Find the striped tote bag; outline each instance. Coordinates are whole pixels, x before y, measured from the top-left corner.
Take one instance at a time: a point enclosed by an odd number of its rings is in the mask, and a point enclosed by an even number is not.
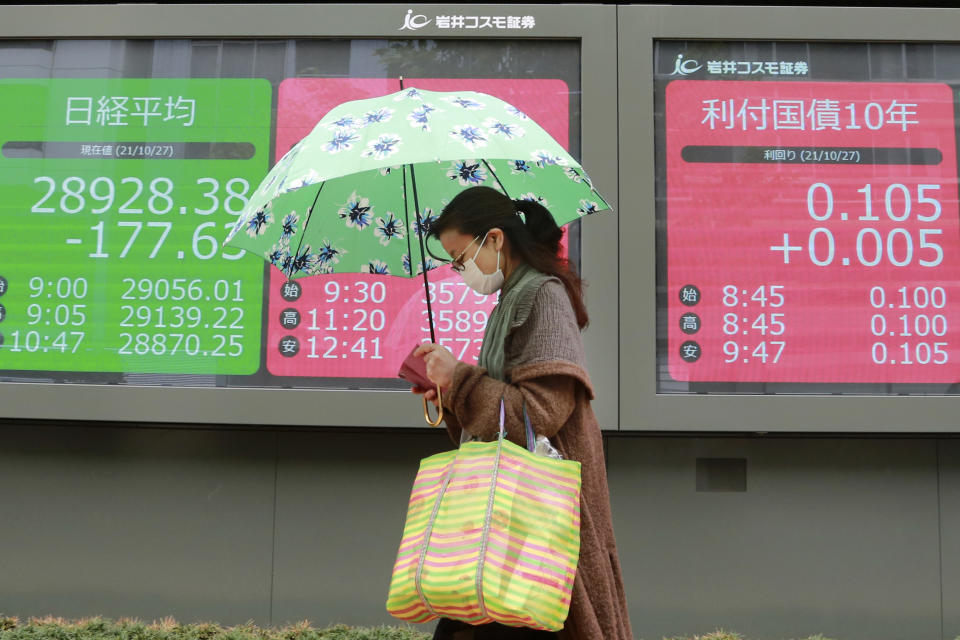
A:
[[[493,442],[465,442],[460,448],[422,459],[411,494],[403,535],[393,571],[387,603],[388,613],[400,619],[419,624],[442,616],[476,625],[492,622],[552,631],[561,630],[567,617],[580,548],[580,462],[541,457],[504,439],[504,405],[500,402],[500,437]],[[527,419],[528,447],[535,445]]]

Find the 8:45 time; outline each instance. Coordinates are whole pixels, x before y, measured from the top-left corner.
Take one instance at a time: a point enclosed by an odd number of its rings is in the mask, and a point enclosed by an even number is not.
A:
[[[747,307],[752,305],[756,306],[778,308],[785,304],[784,285],[761,285],[752,290],[732,284],[727,284],[722,287],[722,304],[726,307]]]

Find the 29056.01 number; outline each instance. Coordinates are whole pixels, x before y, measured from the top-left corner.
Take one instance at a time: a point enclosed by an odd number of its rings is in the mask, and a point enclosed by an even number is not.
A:
[[[215,344],[202,349],[201,336],[194,334],[172,333],[168,334],[160,333],[120,333],[122,344],[118,352],[122,355],[142,355],[171,356],[179,354],[190,356],[210,356],[215,357],[238,356],[243,354],[242,335],[229,335],[215,334],[209,337]]]

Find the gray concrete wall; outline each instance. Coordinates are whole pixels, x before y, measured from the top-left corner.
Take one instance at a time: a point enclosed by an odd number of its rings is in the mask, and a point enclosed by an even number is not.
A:
[[[391,623],[383,607],[409,490],[420,458],[449,446],[444,434],[420,430],[306,431],[153,428],[136,426],[25,424],[0,425],[0,609],[5,614],[158,618],[170,615],[182,621],[275,624],[307,619],[318,625]],[[703,633],[723,626],[757,638],[785,638],[817,633],[850,640],[951,639],[960,635],[960,544],[952,533],[960,523],[960,442],[950,439],[811,437],[667,437],[609,434],[606,441],[615,524],[636,637],[654,640],[668,634]]]

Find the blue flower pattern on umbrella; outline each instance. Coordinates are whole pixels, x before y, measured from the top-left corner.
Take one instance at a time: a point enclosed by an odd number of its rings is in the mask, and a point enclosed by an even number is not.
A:
[[[384,159],[396,153],[401,140],[399,136],[395,134],[385,134],[380,136],[375,140],[369,142],[367,147],[361,155],[364,157],[372,157],[379,160]]]
[[[363,117],[362,126],[388,122],[392,117],[394,110],[387,108],[382,108],[366,112]]]
[[[329,239],[324,238],[319,249],[316,254],[315,269],[320,269],[329,268],[331,271],[319,271],[327,273],[332,272],[332,266],[338,263],[343,255],[348,252],[344,249],[333,246]]]
[[[360,230],[371,224],[372,208],[368,198],[360,197],[354,190],[349,199],[338,212],[338,216],[346,221],[346,226]]]
[[[589,201],[585,199],[580,199],[580,206],[577,210],[578,215],[582,216],[592,214],[597,212],[598,208],[598,203],[593,201]]]
[[[374,235],[380,238],[380,244],[387,247],[393,238],[404,239],[404,226],[403,222],[395,218],[393,212],[387,212],[388,217],[386,220],[382,217],[377,218],[377,226],[374,231]]]
[[[412,127],[419,127],[422,132],[430,132],[429,118],[431,113],[439,110],[429,103],[424,103],[413,111],[406,117]]]
[[[419,237],[424,236],[428,233],[438,217],[434,213],[432,208],[424,208],[419,219],[414,221],[414,228],[415,234]]]
[[[455,105],[467,110],[478,110],[483,109],[485,105],[481,102],[459,96],[452,96],[445,98],[445,100]]]
[[[531,157],[535,160],[537,165],[541,167],[544,167],[552,165],[566,165],[567,161],[561,157],[553,154],[546,150],[537,150],[532,152],[531,153]]]
[[[335,132],[333,137],[323,148],[331,154],[335,154],[345,150],[349,150],[353,147],[353,143],[359,140],[359,136],[351,129],[340,129]]]
[[[517,125],[505,123],[500,121],[495,118],[488,118],[483,122],[483,126],[488,128],[488,132],[491,136],[496,135],[500,135],[504,137],[508,140],[512,140],[516,138],[524,137],[525,131]]]
[[[299,216],[294,212],[290,212],[284,219],[282,223],[281,241],[287,240],[297,232],[297,225],[299,221]]]
[[[518,199],[529,201],[536,202],[540,204],[545,207],[550,206],[547,200],[531,192],[520,195]]]
[[[410,276],[412,271],[411,258],[409,253],[404,253],[402,259],[402,267],[405,274]],[[440,265],[436,261],[428,257],[426,260],[427,271],[431,270]],[[416,274],[419,275],[423,273],[423,263],[418,259],[416,262]]]
[[[468,149],[473,150],[487,146],[487,139],[481,129],[472,125],[457,125],[450,131],[450,136],[456,140],[463,143]]]
[[[457,179],[461,186],[473,186],[482,185],[487,179],[487,173],[485,169],[481,167],[480,163],[475,160],[455,161],[447,172],[447,176],[452,180]]]
[[[293,274],[293,270],[292,266],[293,262],[293,257],[288,250],[282,254],[280,261],[276,264],[284,274]]]
[[[286,256],[289,256],[289,245],[284,241],[282,240],[267,251],[265,253],[266,258],[271,264],[279,267]]]
[[[518,175],[528,174],[532,177],[535,177],[532,167],[524,160],[514,160],[510,162],[511,174]]]
[[[352,115],[344,115],[334,121],[323,124],[328,129],[334,130],[341,129],[355,129],[363,126],[363,120],[359,119]]]
[[[424,98],[417,88],[411,88],[404,91],[395,97],[393,101],[399,101],[408,99],[421,100]]]
[[[379,260],[371,260],[368,264],[361,266],[361,273],[384,275],[389,275],[390,271],[386,262]]]
[[[316,261],[316,256],[312,254],[310,245],[307,245],[296,252],[290,261],[288,266],[289,270],[286,275],[292,276],[295,273],[300,272],[309,273]]]
[[[250,218],[246,220],[246,232],[249,237],[256,237],[262,235],[273,221],[273,217],[268,204],[254,213]]]

